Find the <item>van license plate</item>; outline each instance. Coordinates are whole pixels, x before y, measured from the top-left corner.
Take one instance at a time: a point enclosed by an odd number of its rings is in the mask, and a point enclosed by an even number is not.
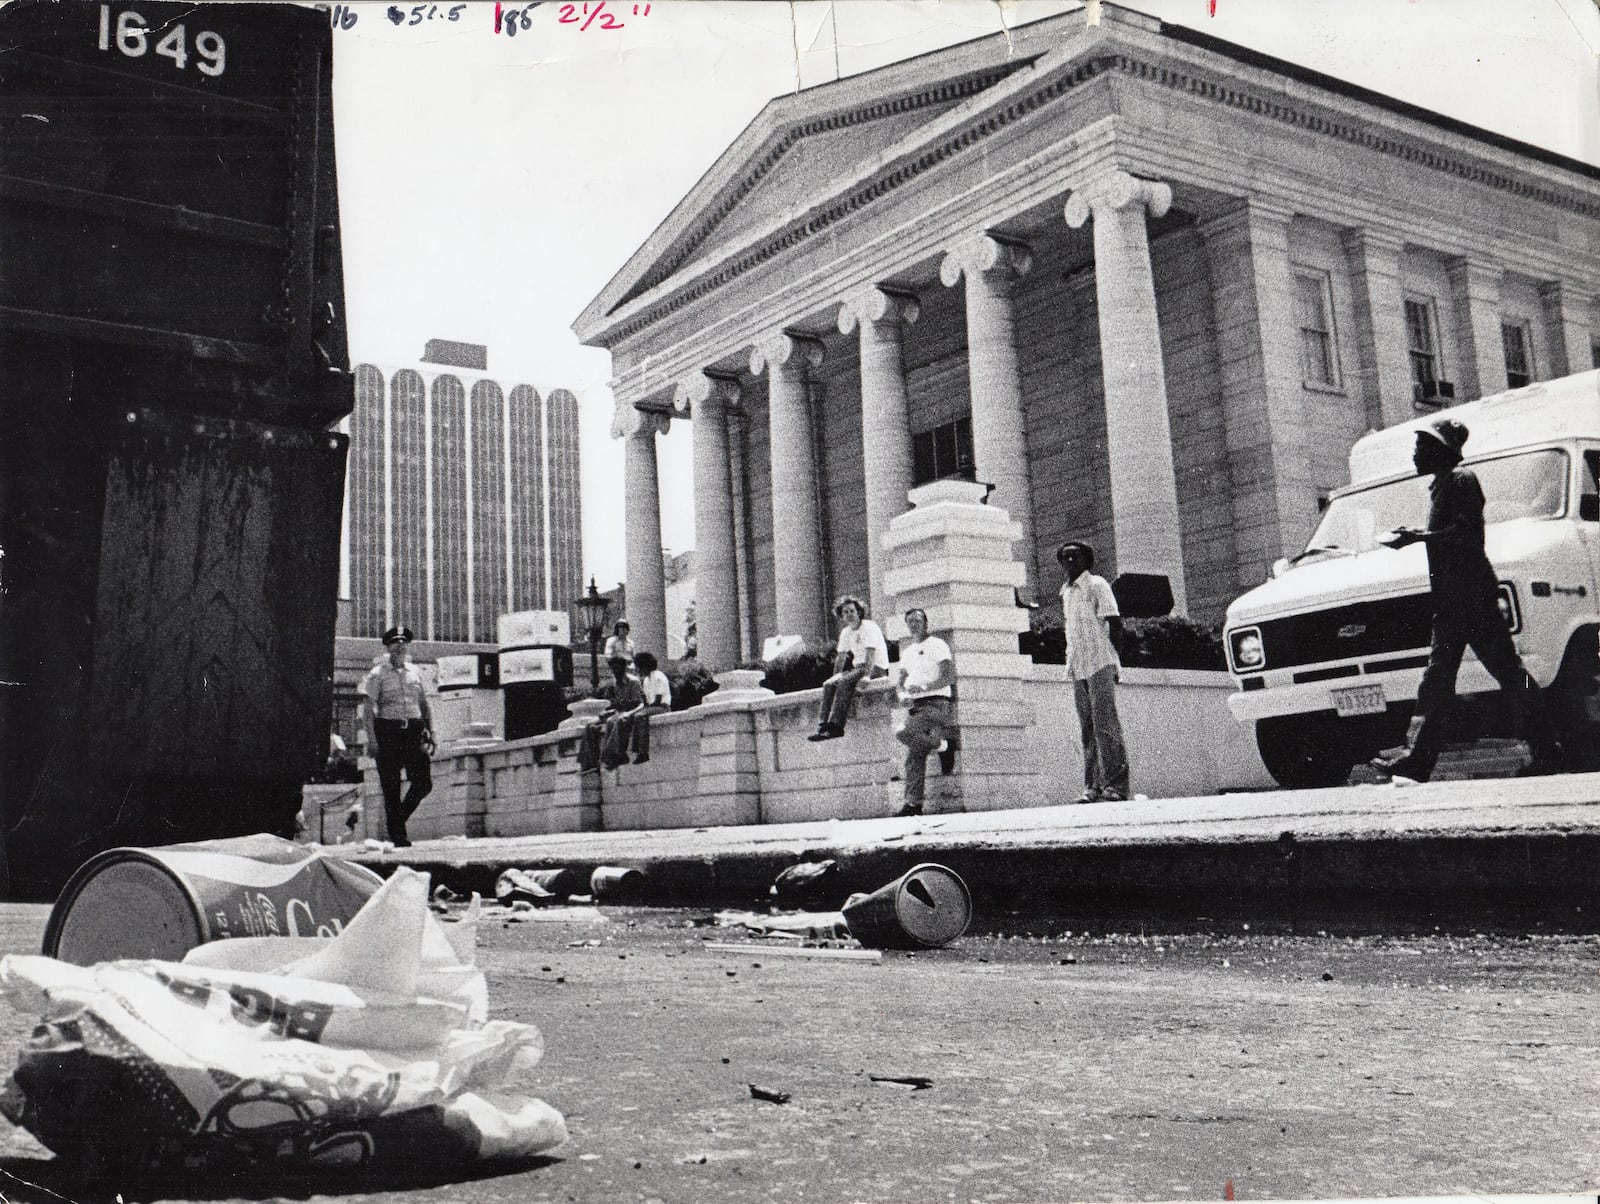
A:
[[[1383,684],[1375,683],[1354,687],[1331,690],[1332,700],[1337,714],[1343,717],[1383,713],[1386,709],[1386,700]]]

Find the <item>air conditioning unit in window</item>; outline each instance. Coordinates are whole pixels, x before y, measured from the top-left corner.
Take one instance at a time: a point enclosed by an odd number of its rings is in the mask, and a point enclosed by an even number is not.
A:
[[[1453,383],[1445,380],[1433,380],[1414,384],[1414,402],[1419,408],[1436,409],[1455,396]]]

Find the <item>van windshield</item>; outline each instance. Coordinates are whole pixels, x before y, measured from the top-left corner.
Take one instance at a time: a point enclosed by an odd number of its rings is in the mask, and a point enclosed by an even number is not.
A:
[[[1335,555],[1369,551],[1377,546],[1377,538],[1400,526],[1425,527],[1428,515],[1430,478],[1419,476],[1391,482],[1339,496],[1330,502],[1305,551],[1297,560],[1310,558],[1313,553]],[[1467,464],[1480,480],[1485,497],[1485,523],[1490,524],[1522,518],[1553,518],[1565,511],[1568,467],[1567,453],[1559,449],[1544,449]]]

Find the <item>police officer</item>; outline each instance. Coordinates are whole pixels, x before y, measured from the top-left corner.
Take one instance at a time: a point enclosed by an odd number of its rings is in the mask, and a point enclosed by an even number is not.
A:
[[[1420,542],[1426,546],[1433,611],[1432,644],[1416,701],[1420,723],[1410,749],[1396,761],[1375,760],[1372,765],[1388,776],[1424,781],[1430,777],[1444,741],[1463,652],[1470,646],[1511,705],[1520,734],[1528,741],[1532,758],[1523,775],[1555,773],[1563,769],[1563,755],[1544,706],[1540,689],[1524,668],[1499,607],[1497,577],[1485,551],[1484,494],[1475,473],[1459,466],[1469,431],[1460,421],[1443,417],[1417,433],[1412,462],[1419,476],[1432,476],[1427,528],[1398,528],[1380,543],[1396,549]]]
[[[398,847],[410,846],[405,823],[432,789],[430,758],[435,746],[431,731],[431,714],[422,677],[417,667],[409,662],[409,647],[414,637],[410,628],[401,626],[388,629],[382,636],[388,660],[374,667],[364,681],[366,731],[375,756],[384,801],[388,838]],[[403,800],[401,796],[401,770],[409,782]]]

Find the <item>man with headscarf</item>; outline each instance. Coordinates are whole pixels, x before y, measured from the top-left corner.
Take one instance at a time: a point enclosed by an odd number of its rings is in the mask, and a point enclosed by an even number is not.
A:
[[[1523,666],[1499,606],[1497,577],[1485,551],[1484,494],[1475,473],[1460,466],[1469,430],[1458,420],[1442,418],[1418,432],[1412,460],[1418,475],[1431,476],[1429,516],[1426,529],[1400,527],[1380,542],[1395,550],[1419,542],[1426,546],[1433,613],[1431,650],[1417,696],[1418,729],[1409,749],[1395,761],[1374,760],[1374,767],[1389,777],[1428,781],[1442,748],[1454,702],[1456,678],[1465,649],[1471,647],[1487,671],[1494,677],[1511,707],[1519,732],[1528,742],[1532,760],[1521,773],[1531,775],[1561,772],[1564,760],[1538,686]]]

